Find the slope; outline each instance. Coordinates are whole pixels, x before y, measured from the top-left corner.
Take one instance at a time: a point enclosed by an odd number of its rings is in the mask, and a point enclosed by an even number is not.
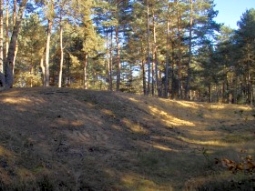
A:
[[[22,89],[12,89],[0,93],[0,190],[57,190],[120,191],[181,190],[191,190],[196,187],[202,187],[212,180],[218,181],[220,176],[222,180],[237,176],[223,170],[214,164],[214,158],[227,157],[237,161],[247,154],[254,156],[254,109],[248,106],[199,103],[161,99],[117,92],[107,92],[72,89],[42,88],[26,88]]]

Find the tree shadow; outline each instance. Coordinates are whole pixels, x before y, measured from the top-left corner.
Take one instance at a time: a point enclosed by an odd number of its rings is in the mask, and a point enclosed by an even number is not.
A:
[[[0,166],[0,170],[9,179],[1,182],[2,188],[15,189],[22,185],[25,190],[45,185],[49,190],[159,190],[173,190],[183,188],[185,182],[192,178],[202,176],[206,173],[215,171],[212,158],[219,153],[217,149],[230,152],[234,150],[227,145],[213,145],[209,142],[205,143],[202,141],[213,136],[209,133],[202,135],[195,136],[194,133],[199,133],[195,129],[201,122],[197,112],[201,110],[201,106],[194,103],[185,103],[196,105],[190,108],[186,105],[181,106],[172,102],[168,103],[163,100],[156,101],[151,98],[147,98],[115,92],[104,92],[50,88],[46,89],[38,89],[15,89],[2,93],[0,104],[2,111],[0,118],[1,126],[1,135],[0,143],[2,148]],[[162,116],[173,121],[169,125],[162,120]],[[170,113],[168,107],[176,109]],[[203,120],[213,120],[203,116]],[[156,112],[162,112],[158,117]],[[176,112],[177,109],[184,112]],[[175,118],[179,119],[178,124]]]

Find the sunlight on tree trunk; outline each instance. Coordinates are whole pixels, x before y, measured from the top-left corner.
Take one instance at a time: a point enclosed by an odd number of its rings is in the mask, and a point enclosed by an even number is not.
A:
[[[62,85],[62,78],[63,62],[64,57],[63,44],[63,28],[60,20],[60,53],[61,51],[60,59],[60,63],[59,74],[58,85],[59,89]]]
[[[4,58],[4,62],[6,59],[8,54],[9,44],[9,7],[8,9],[9,5],[9,0],[5,1],[8,3],[6,3],[6,7],[5,11],[6,9],[6,13],[5,28],[5,32],[6,30],[5,37],[5,47]]]
[[[44,59],[44,55],[42,55],[40,61],[40,65],[42,72],[41,70],[42,74],[42,80],[44,87],[45,85],[46,80],[45,77],[45,72]]]
[[[18,37],[23,17],[23,13],[25,9],[26,5],[26,4],[28,0],[23,0],[20,5],[16,20],[13,30],[13,31],[9,48],[8,53],[7,59],[5,64],[6,68],[5,66],[6,85],[6,88],[11,88],[13,85],[13,74],[15,62],[15,59],[17,51],[17,45]]]
[[[51,36],[51,32],[53,24],[52,20],[50,19],[48,19],[47,37],[46,47],[45,56],[45,86],[48,87],[49,85],[49,80],[50,82],[49,75],[49,54],[50,46]]]
[[[3,32],[4,34],[3,27],[3,22],[4,18],[3,13],[3,0],[0,0],[0,74],[3,74],[4,72],[4,64],[3,60],[4,62],[3,46],[3,35],[4,37]],[[3,83],[2,79],[0,79],[1,81],[1,83]]]

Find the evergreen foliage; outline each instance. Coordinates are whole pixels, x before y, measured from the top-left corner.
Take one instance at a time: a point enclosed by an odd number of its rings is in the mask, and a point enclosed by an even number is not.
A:
[[[5,35],[3,43],[8,43],[11,38],[12,34],[18,35],[18,49],[12,47],[12,56],[18,50],[15,62],[10,65],[5,59],[5,81],[1,83],[10,86],[31,86],[38,85],[65,86],[94,89],[103,89],[141,93],[163,97],[205,101],[217,101],[241,103],[253,103],[254,99],[255,61],[254,53],[255,9],[250,9],[243,13],[238,23],[239,29],[234,30],[213,21],[217,14],[213,0],[182,0],[166,1],[144,0],[128,1],[114,0],[108,1],[102,0],[54,1],[32,1],[18,3],[17,7],[27,5],[22,17],[18,18],[23,20],[21,25],[11,18],[17,18],[17,10],[3,2],[1,8],[3,22],[7,13],[3,8],[7,6],[11,23],[9,26],[1,25],[4,31],[10,31],[8,39]],[[14,74],[14,82],[10,79],[8,71],[9,67],[15,67]],[[8,52],[5,47],[0,52]],[[5,54],[0,54],[2,58]]]

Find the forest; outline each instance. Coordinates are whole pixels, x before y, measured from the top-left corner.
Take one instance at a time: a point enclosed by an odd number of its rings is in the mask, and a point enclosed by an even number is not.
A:
[[[0,191],[180,191],[226,191],[255,190],[255,132],[254,128],[255,114],[255,9],[249,9],[244,11],[237,22],[237,28],[233,29],[215,21],[218,11],[213,0],[0,0]]]
[[[0,9],[0,82],[1,88],[51,86],[129,92],[166,98],[213,102],[230,103],[253,104],[254,100],[255,60],[254,54],[255,24],[255,10],[251,9],[244,12],[237,24],[239,28],[235,30],[214,21],[218,13],[213,0],[90,0],[1,0]]]

